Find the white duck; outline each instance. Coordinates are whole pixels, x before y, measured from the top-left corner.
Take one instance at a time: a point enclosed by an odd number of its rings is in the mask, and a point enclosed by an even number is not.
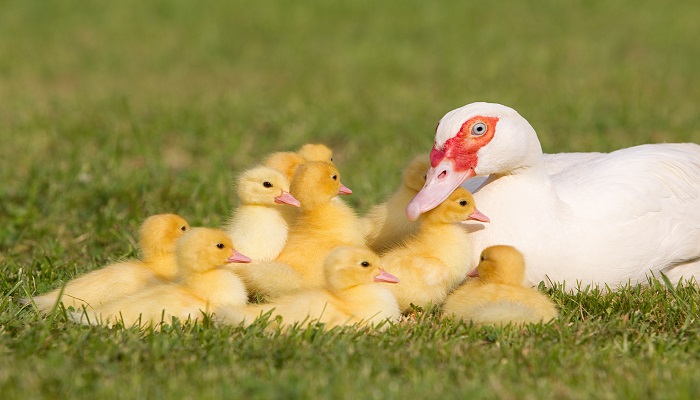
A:
[[[529,123],[513,109],[499,104],[473,103],[452,111],[443,117],[438,125],[426,185],[406,208],[408,219],[415,220],[422,213],[437,206],[456,188],[472,177],[490,176],[475,190],[474,197],[482,212],[492,217],[489,225],[472,225],[473,267],[484,248],[498,244],[509,244],[521,250],[530,266],[526,273],[526,282],[534,284],[549,277],[554,282],[613,284],[645,282],[647,274],[663,272],[672,279],[700,277],[700,146],[692,143],[642,145],[603,154],[573,153],[568,161],[565,153],[557,155],[560,165],[553,170],[547,167],[537,135]]]

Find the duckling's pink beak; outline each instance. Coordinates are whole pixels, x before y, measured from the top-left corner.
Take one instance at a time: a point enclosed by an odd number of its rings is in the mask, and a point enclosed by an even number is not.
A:
[[[235,250],[233,250],[233,255],[227,259],[228,264],[229,263],[250,263],[252,260],[248,257],[241,253]]]
[[[296,207],[300,207],[300,202],[293,196],[288,192],[284,191],[282,191],[281,195],[275,198],[274,202],[278,204],[287,204]]]
[[[473,278],[477,278],[479,277],[479,273],[477,268],[475,268],[475,269],[468,273],[467,276]]]
[[[352,190],[347,187],[341,183],[340,186],[339,190],[339,194],[348,195],[352,194]]]
[[[395,276],[382,269],[379,269],[380,273],[376,276],[374,278],[374,282],[399,283],[399,279]]]
[[[469,220],[474,220],[486,223],[490,222],[490,221],[489,217],[488,217],[482,213],[477,209],[475,209],[473,213],[468,216]]]

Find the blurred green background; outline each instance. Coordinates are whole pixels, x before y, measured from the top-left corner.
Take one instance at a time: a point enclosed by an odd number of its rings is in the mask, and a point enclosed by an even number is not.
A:
[[[0,209],[5,220],[0,240],[3,257],[19,257],[24,262],[38,253],[75,252],[71,240],[82,237],[93,246],[123,249],[123,227],[132,228],[144,217],[154,212],[177,211],[199,224],[218,224],[233,204],[229,188],[234,175],[272,151],[293,149],[306,142],[322,142],[334,147],[345,181],[357,194],[348,200],[362,210],[386,196],[398,184],[401,167],[412,154],[430,150],[437,121],[447,111],[474,101],[500,102],[516,109],[538,130],[545,151],[604,151],[647,142],[700,141],[700,79],[700,5],[690,3],[578,1],[485,2],[473,1],[309,1],[303,2],[247,1],[4,1],[0,1]],[[100,230],[106,224],[119,232],[105,236]]]
[[[235,203],[230,185],[236,174],[273,151],[294,149],[307,142],[323,142],[334,148],[344,183],[356,192],[347,199],[362,212],[389,194],[399,184],[401,167],[413,154],[430,151],[437,121],[448,111],[474,101],[498,102],[515,108],[536,128],[546,152],[605,151],[648,142],[700,141],[700,2],[636,1],[396,1],[246,1],[124,0],[112,2],[67,0],[26,1],[0,0],[0,286],[6,295],[21,282],[30,293],[46,291],[71,277],[122,257],[135,255],[135,230],[144,217],[159,212],[178,212],[195,225],[216,226],[225,220]],[[5,330],[19,329],[14,305],[3,304]]]

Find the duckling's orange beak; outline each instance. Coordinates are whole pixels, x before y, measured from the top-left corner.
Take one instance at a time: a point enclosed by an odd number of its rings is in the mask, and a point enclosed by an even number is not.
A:
[[[229,263],[250,263],[252,260],[248,257],[241,253],[235,250],[233,250],[233,255],[227,259],[228,264]]]
[[[395,276],[380,268],[379,271],[380,271],[379,275],[375,276],[374,278],[374,282],[398,283],[399,283],[399,279]]]
[[[477,267],[466,275],[471,278],[477,278],[479,277],[479,273]]]
[[[284,191],[282,191],[281,195],[275,198],[274,202],[278,204],[287,204],[296,207],[300,207],[300,202],[293,196],[288,192]]]
[[[352,190],[347,187],[341,183],[340,186],[339,190],[339,194],[348,195],[352,194]]]
[[[475,209],[473,213],[469,215],[469,219],[487,223],[487,222],[491,222],[490,221],[489,217],[488,217],[482,213],[477,209]]]

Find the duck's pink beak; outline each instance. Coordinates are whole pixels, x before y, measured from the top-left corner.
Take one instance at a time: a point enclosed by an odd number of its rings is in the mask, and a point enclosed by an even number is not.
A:
[[[252,260],[250,258],[235,250],[233,250],[233,255],[227,259],[228,264],[229,263],[250,263]]]
[[[478,209],[475,209],[473,213],[468,216],[469,220],[474,220],[486,223],[490,222],[490,221],[489,217],[480,212]]]
[[[278,204],[287,204],[296,207],[300,207],[300,202],[293,196],[288,192],[284,191],[282,191],[281,195],[275,198],[274,202]]]
[[[352,194],[352,190],[347,187],[341,183],[340,186],[339,190],[339,194],[348,195]]]
[[[470,271],[467,275],[468,277],[475,278],[479,277],[479,273],[477,268],[473,269],[475,270]]]
[[[382,269],[379,269],[380,273],[376,276],[374,278],[374,282],[399,283],[399,279],[395,276]]]
[[[453,160],[445,159],[436,166],[430,168],[426,176],[426,183],[419,193],[413,198],[406,208],[406,215],[409,220],[414,221],[423,213],[436,207],[448,198],[451,193],[464,182],[468,179],[476,175],[473,169],[469,169],[464,171],[455,171]]]

